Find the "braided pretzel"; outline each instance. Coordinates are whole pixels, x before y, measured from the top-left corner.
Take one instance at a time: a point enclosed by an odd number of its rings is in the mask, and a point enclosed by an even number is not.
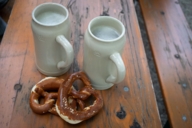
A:
[[[95,90],[92,88],[90,83],[88,79],[85,74],[86,73],[81,72],[77,72],[68,77],[68,78],[59,89],[58,93],[58,97],[59,96],[55,106],[56,106],[56,110],[60,117],[67,122],[71,124],[75,124],[79,123],[84,120],[86,120],[90,118],[99,112],[103,105],[103,101],[100,94]],[[72,83],[79,78],[85,85],[81,90],[77,91],[73,89],[72,88]],[[69,98],[67,97],[73,97],[71,98],[76,99],[81,109],[81,111],[70,107],[70,105],[67,99]],[[83,100],[85,100],[91,95],[95,97],[95,100],[93,104],[87,107],[85,107]]]
[[[54,77],[46,77],[36,84],[32,89],[30,99],[30,106],[33,111],[38,114],[43,114],[49,112],[53,114],[58,115],[55,109],[55,103],[58,96],[58,94],[57,92],[53,92],[49,93],[46,91],[58,91],[58,90],[60,86],[64,81],[65,80]],[[45,100],[44,104],[39,104],[39,98],[44,96]]]

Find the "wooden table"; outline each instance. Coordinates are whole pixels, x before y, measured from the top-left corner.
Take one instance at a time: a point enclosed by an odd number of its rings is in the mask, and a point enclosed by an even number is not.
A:
[[[3,128],[7,127],[20,128],[26,128],[30,127],[34,128],[63,127],[95,127],[106,128],[111,127],[118,128],[122,127],[141,128],[156,128],[161,127],[161,124],[154,92],[149,72],[149,70],[138,23],[134,7],[132,0],[103,0],[99,1],[95,0],[64,0],[53,0],[53,2],[60,3],[68,8],[70,15],[72,33],[71,34],[72,38],[71,43],[73,46],[75,53],[75,58],[69,72],[60,77],[65,78],[68,74],[82,70],[82,60],[83,62],[82,54],[83,50],[82,45],[84,40],[83,37],[84,33],[88,26],[89,21],[96,16],[109,15],[122,21],[126,28],[127,41],[122,56],[126,66],[126,77],[123,82],[107,90],[100,92],[104,100],[104,105],[101,111],[97,115],[90,119],[77,125],[70,125],[58,117],[50,114],[40,115],[33,113],[29,105],[29,100],[31,88],[39,81],[46,76],[42,75],[37,69],[34,62],[34,42],[30,25],[31,21],[31,14],[34,7],[42,3],[52,1],[50,0],[16,0],[8,24],[3,40],[0,46],[0,95],[1,93],[0,102],[0,126]]]
[[[158,76],[160,83],[165,103],[167,110],[170,125],[174,128],[192,128],[192,32],[183,13],[179,3],[177,0],[140,0],[140,3],[146,26],[151,47],[155,62],[155,65],[157,69]]]

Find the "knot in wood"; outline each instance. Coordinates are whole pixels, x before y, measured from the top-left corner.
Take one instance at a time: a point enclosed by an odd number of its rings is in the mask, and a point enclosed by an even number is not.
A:
[[[179,59],[180,57],[180,55],[178,54],[176,54],[174,55],[176,59]]]
[[[165,15],[165,14],[162,10],[161,13],[160,11],[161,15]]]
[[[126,117],[126,113],[123,108],[122,106],[120,111],[116,113],[116,116],[120,119],[124,119]]]
[[[15,90],[20,91],[22,89],[22,85],[20,84],[15,84],[14,87]]]
[[[129,128],[141,128],[140,124],[135,120],[137,119],[134,119],[132,126]]]

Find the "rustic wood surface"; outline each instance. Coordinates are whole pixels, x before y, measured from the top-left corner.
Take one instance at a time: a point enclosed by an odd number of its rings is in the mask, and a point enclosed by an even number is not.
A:
[[[105,15],[109,15],[117,18],[122,21],[125,26],[127,39],[123,54],[122,56],[126,66],[126,77],[124,81],[117,85],[115,85],[110,89],[100,92],[104,100],[104,107],[97,115],[90,119],[77,125],[70,125],[58,117],[50,114],[42,115],[38,115],[32,112],[31,108],[29,106],[29,100],[31,88],[45,76],[39,73],[34,62],[34,49],[33,38],[30,25],[31,21],[31,14],[33,9],[38,5],[45,2],[52,1],[50,0],[15,0],[15,2],[3,40],[0,46],[0,95],[1,93],[0,102],[0,124],[2,128],[7,127],[15,128],[16,127],[30,127],[34,128],[43,127],[59,127],[107,127],[121,128],[129,127],[156,128],[161,127],[161,124],[156,103],[153,87],[150,76],[146,57],[135,12],[132,0],[103,0],[99,1],[93,0],[86,1],[80,0],[53,0],[53,2],[60,3],[68,8],[70,15],[72,33],[71,34],[72,38],[71,42],[75,52],[75,59],[68,73],[60,77],[65,78],[68,74],[82,70],[82,60],[83,62],[82,54],[83,50],[82,46],[84,33],[88,26],[89,21],[96,16]]]
[[[171,124],[173,128],[192,128],[192,33],[188,25],[180,6],[177,1],[173,0],[155,0],[157,1],[149,0],[140,0],[140,2],[149,37],[158,73],[168,113]]]

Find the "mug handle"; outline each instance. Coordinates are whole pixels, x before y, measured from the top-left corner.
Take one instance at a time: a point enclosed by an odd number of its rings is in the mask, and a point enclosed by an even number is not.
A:
[[[116,84],[122,82],[125,77],[125,66],[120,54],[117,52],[113,53],[111,56],[110,54],[110,58],[115,65],[116,65],[117,69],[117,76],[110,75],[106,80],[106,82],[112,83]]]
[[[58,69],[62,69],[69,66],[73,61],[74,57],[74,52],[72,46],[66,38],[62,35],[58,35],[56,38],[57,43],[59,43],[63,48],[66,52],[66,61],[61,60],[63,61],[58,62],[57,67]]]

